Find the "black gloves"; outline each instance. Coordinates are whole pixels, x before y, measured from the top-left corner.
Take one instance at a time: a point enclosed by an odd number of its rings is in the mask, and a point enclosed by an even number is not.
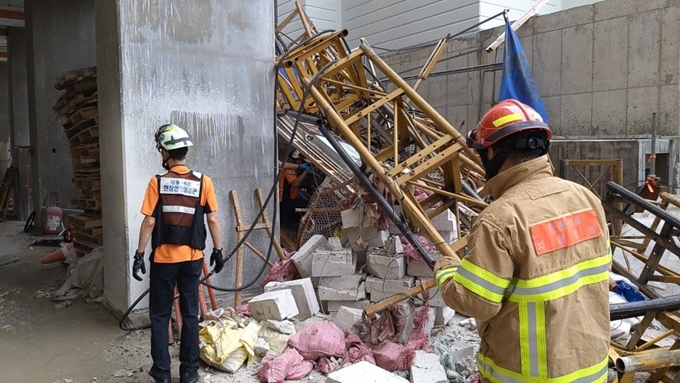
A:
[[[212,265],[215,264],[215,266],[213,270],[215,273],[219,273],[223,268],[225,263],[225,261],[222,254],[222,249],[213,249],[210,260],[210,266],[214,266]]]
[[[136,280],[141,281],[142,281],[142,277],[137,274],[140,270],[142,274],[146,274],[146,269],[143,257],[144,257],[144,252],[135,252],[133,264],[133,276]]]

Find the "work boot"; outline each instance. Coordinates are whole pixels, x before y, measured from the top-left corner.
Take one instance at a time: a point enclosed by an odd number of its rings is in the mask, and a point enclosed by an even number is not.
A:
[[[171,383],[172,380],[170,375],[168,375],[164,377],[159,379],[155,379],[155,382],[158,383]]]
[[[192,372],[194,373],[186,372],[184,372],[180,374],[180,383],[197,383],[199,379],[199,375],[197,371]]]

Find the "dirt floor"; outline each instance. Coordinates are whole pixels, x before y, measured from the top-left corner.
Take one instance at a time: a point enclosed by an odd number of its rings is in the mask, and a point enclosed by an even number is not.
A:
[[[65,277],[66,267],[60,263],[41,265],[38,259],[57,247],[29,246],[31,236],[22,232],[23,222],[0,223],[0,369],[3,382],[88,383],[101,382],[124,383],[142,383],[153,382],[147,373],[151,365],[149,353],[150,335],[148,330],[125,332],[118,329],[118,321],[101,303],[78,300],[68,307],[56,311],[55,302],[35,296],[60,287]],[[467,349],[471,356],[456,364],[456,370],[466,372],[450,380],[461,383],[469,380],[468,375],[475,368],[473,355],[479,341],[475,329],[468,325],[451,324],[434,330],[430,345],[442,344],[452,351]],[[234,374],[224,373],[202,365],[200,372],[204,383],[234,382],[238,383],[257,382],[256,369],[242,368]],[[173,382],[178,382],[178,346],[170,346],[173,357]],[[326,378],[315,371],[301,382],[323,382]],[[641,375],[636,381],[645,381]]]

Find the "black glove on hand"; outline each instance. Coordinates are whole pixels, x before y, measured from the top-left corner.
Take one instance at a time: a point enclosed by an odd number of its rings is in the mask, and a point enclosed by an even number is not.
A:
[[[140,270],[142,274],[146,274],[146,269],[143,257],[144,257],[144,253],[142,252],[135,252],[133,266],[133,277],[137,280],[142,282],[142,278],[138,273]]]
[[[213,270],[215,273],[219,273],[223,268],[225,263],[225,261],[222,254],[222,249],[213,249],[213,251],[210,260],[210,266],[214,266],[212,265],[215,264],[215,266]]]

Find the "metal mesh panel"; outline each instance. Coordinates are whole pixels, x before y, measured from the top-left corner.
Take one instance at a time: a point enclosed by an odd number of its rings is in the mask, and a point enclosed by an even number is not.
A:
[[[307,208],[307,212],[302,219],[299,227],[297,243],[299,247],[307,241],[313,236],[319,234],[328,237],[334,236],[334,230],[342,228],[341,212],[347,208],[345,201],[351,193],[350,181],[339,183],[327,177],[317,189],[313,195]]]

